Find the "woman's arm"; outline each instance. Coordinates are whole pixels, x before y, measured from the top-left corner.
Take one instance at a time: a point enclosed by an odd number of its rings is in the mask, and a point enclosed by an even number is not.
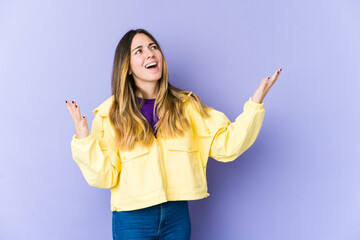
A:
[[[265,113],[262,102],[268,92],[279,76],[281,68],[275,72],[275,73],[269,81],[269,78],[264,78],[252,97],[244,104],[243,112],[238,116],[234,122],[230,122],[225,114],[214,109],[210,109],[210,118],[202,118],[197,114],[192,114],[192,118],[196,125],[197,134],[199,137],[199,143],[204,156],[209,156],[219,161],[226,162],[231,161],[237,158],[253,144],[257,137],[261,128]]]
[[[110,127],[106,118],[96,114],[91,126],[91,133],[89,136],[87,121],[85,117],[81,118],[80,110],[78,105],[75,102],[71,105],[66,101],[69,112],[73,119],[76,133],[73,137],[71,143],[72,157],[78,165],[84,177],[89,185],[101,188],[110,188],[116,185],[118,181],[118,177],[121,169],[121,165],[118,151],[113,146],[113,138],[110,131]]]
[[[118,182],[118,177],[121,169],[121,165],[118,151],[113,148],[113,139],[104,118],[99,115],[96,115],[92,124],[91,133],[88,137],[78,140],[74,134],[71,144],[72,155],[74,160],[78,165],[84,177],[89,185],[101,188],[110,188],[115,186]]]
[[[251,97],[244,105],[243,112],[238,116],[234,122],[230,122],[228,118],[222,112],[217,112],[217,121],[218,127],[214,126],[212,131],[216,130],[210,147],[209,156],[219,161],[226,162],[233,161],[249,148],[255,141],[261,128],[265,113],[265,109],[263,107],[263,103],[259,104],[254,102]]]

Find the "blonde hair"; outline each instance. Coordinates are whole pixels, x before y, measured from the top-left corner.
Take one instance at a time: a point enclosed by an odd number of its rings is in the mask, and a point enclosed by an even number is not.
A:
[[[157,111],[158,121],[155,126],[158,136],[165,138],[169,138],[181,135],[191,126],[184,114],[184,108],[183,99],[190,94],[190,101],[200,113],[203,117],[208,117],[207,106],[203,104],[199,97],[192,93],[172,86],[168,81],[169,78],[167,65],[162,51],[158,43],[152,35],[142,28],[136,30],[131,30],[124,35],[117,46],[114,58],[112,78],[112,92],[115,97],[109,112],[110,121],[115,131],[115,145],[122,150],[129,150],[133,148],[135,142],[139,141],[146,146],[151,146],[153,139],[153,132],[150,125],[140,110],[143,104],[138,101],[136,94],[138,90],[131,75],[128,74],[130,65],[130,49],[132,40],[136,34],[144,33],[156,44],[162,55],[162,76],[158,81],[158,92],[155,101],[155,106],[153,111],[154,117]]]

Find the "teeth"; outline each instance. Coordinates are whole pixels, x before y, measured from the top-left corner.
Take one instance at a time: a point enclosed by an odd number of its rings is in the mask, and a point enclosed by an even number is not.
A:
[[[156,64],[157,63],[152,63],[148,65],[145,67],[148,68],[151,66],[155,66]]]

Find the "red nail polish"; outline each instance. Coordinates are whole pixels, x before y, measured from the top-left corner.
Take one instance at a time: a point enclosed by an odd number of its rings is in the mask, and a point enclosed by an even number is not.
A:
[[[74,101],[71,102],[74,104]]]
[[[269,79],[271,77],[266,78]]]
[[[67,100],[64,101],[67,103]]]
[[[83,115],[83,118],[85,118],[85,115]]]
[[[76,108],[79,106],[75,105]]]

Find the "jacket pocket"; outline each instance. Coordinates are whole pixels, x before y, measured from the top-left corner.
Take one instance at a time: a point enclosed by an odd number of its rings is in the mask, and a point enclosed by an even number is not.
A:
[[[123,151],[121,155],[121,162],[124,163],[125,163],[136,158],[143,156],[149,153],[149,149],[146,147],[134,147],[134,149],[129,151]]]
[[[119,201],[125,203],[129,201],[133,201],[137,198],[148,194],[159,188],[159,179],[161,179],[161,176],[157,176],[156,171],[156,162],[152,152],[150,152],[148,148],[140,145],[136,145],[133,149],[129,151],[121,151],[121,161],[122,165],[120,178],[120,182],[118,187],[119,191]]]
[[[197,144],[192,138],[184,137],[179,137],[181,138],[171,139],[166,142],[166,158],[164,159],[167,175],[168,188],[200,188],[204,187],[205,183],[205,175],[202,166],[200,155]]]
[[[167,146],[168,150],[176,151],[180,151],[191,152],[198,151],[198,148],[194,141],[191,141],[187,138],[179,138],[177,139],[169,139],[167,142]]]

